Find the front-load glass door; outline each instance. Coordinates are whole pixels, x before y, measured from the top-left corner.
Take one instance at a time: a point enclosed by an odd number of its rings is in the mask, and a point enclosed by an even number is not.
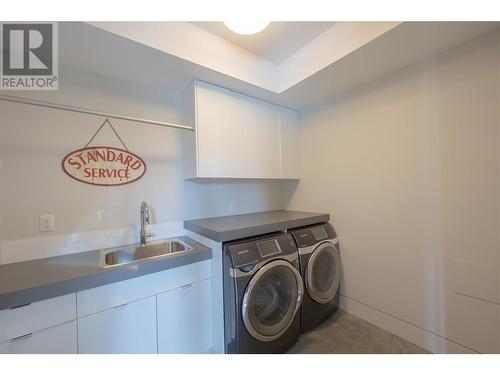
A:
[[[243,299],[242,310],[243,318],[245,326],[250,334],[255,338],[261,341],[270,341],[279,337],[285,332],[292,322],[301,304],[303,292],[303,284],[299,272],[289,262],[282,260],[274,260],[259,269],[249,283]]]
[[[328,303],[333,299],[338,290],[340,282],[340,256],[336,247],[332,243],[326,242],[320,245],[312,254],[307,264],[306,275],[306,287],[309,294],[312,299],[319,303]]]

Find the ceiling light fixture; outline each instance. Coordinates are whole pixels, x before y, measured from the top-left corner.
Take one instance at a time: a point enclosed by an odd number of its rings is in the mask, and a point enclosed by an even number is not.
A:
[[[248,35],[255,34],[265,29],[269,25],[270,21],[254,20],[246,20],[240,19],[238,20],[224,21],[224,24],[232,31],[241,34]]]

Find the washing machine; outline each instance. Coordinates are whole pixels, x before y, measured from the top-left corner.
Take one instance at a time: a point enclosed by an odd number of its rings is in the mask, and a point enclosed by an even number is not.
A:
[[[225,353],[282,353],[289,349],[298,339],[300,331],[300,308],[304,293],[304,288],[299,266],[298,254],[294,239],[290,234],[279,233],[224,244],[223,249],[224,332],[225,333]]]
[[[299,260],[301,273],[305,286],[305,293],[301,309],[301,332],[306,332],[311,330],[328,318],[337,310],[339,302],[339,291],[341,275],[341,262],[336,232],[328,222],[290,230],[298,248]]]

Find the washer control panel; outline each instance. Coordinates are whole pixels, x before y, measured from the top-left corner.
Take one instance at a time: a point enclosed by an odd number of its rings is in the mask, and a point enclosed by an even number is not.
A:
[[[247,241],[240,241],[233,243],[229,243],[225,245],[225,251],[228,252],[232,260],[233,266],[235,268],[257,263],[263,260],[279,257],[281,255],[295,254],[297,250],[295,243],[291,234],[278,234],[265,237],[261,237],[257,239],[250,239]]]
[[[324,223],[295,230],[290,230],[297,243],[299,248],[312,246],[319,242],[329,239],[335,239],[337,236],[332,226],[328,223]]]
[[[281,249],[279,243],[276,239],[269,239],[271,240],[266,240],[258,242],[256,244],[262,258],[263,258],[281,253]]]

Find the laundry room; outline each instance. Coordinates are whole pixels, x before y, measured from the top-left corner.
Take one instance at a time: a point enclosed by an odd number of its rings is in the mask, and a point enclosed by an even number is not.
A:
[[[60,359],[59,366],[73,358],[94,368],[101,359],[112,370],[113,358],[122,358],[137,367],[150,357],[155,371],[170,362],[181,371],[188,357],[176,354],[204,355],[188,366],[202,366],[212,358],[223,367],[225,354],[254,354],[235,357],[251,366],[252,358],[272,362],[279,368],[284,358],[298,364],[341,358],[356,362],[350,354],[400,355],[374,358],[406,358],[415,370],[442,357],[430,354],[472,354],[455,358],[487,365],[478,358],[500,359],[500,172],[500,12],[458,6],[445,18],[445,10],[425,8],[418,16],[404,9],[397,15],[347,7],[344,15],[327,7],[315,9],[321,14],[301,17],[305,4],[289,16],[283,11],[234,17],[216,7],[158,18],[152,8],[134,15],[134,6],[113,17],[113,8],[88,6],[79,17],[70,9],[51,17],[37,5],[24,17],[14,5],[0,24],[0,362],[14,365],[24,358]]]

